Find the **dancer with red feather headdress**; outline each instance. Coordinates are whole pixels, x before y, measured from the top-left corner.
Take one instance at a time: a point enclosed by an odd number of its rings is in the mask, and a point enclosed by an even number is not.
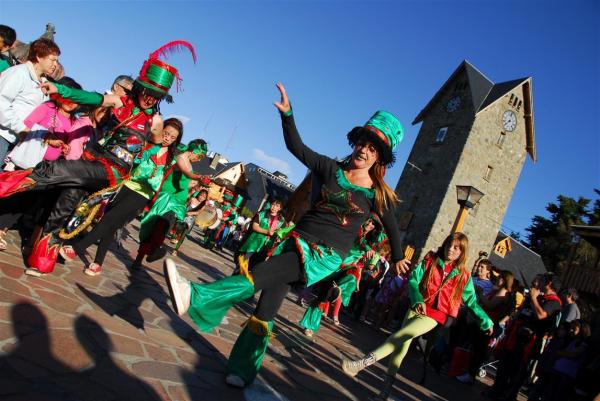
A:
[[[58,160],[51,163],[43,162],[29,170],[0,174],[0,229],[7,228],[14,223],[15,216],[28,204],[27,197],[39,191],[56,188],[63,189],[44,227],[42,238],[37,241],[28,259],[29,268],[25,273],[36,276],[52,272],[62,244],[58,232],[85,194],[101,190],[118,184],[127,177],[145,149],[148,142],[157,143],[162,142],[162,120],[159,115],[159,105],[162,100],[172,101],[169,91],[174,82],[179,90],[181,80],[177,69],[160,59],[175,51],[188,49],[196,62],[196,56],[192,45],[185,41],[172,41],[152,52],[143,65],[130,93],[123,97],[79,90],[48,82],[42,85],[42,90],[49,94],[55,94],[80,104],[111,107],[111,119],[107,135],[96,145],[85,152],[80,160]],[[148,179],[152,178],[155,172],[151,171]],[[67,252],[66,257],[74,257]]]

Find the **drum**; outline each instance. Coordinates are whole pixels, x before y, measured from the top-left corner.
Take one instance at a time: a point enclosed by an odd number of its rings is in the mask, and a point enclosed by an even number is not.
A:
[[[204,229],[214,225],[218,219],[217,208],[213,205],[209,205],[207,202],[202,208],[196,216],[195,223],[200,229]]]

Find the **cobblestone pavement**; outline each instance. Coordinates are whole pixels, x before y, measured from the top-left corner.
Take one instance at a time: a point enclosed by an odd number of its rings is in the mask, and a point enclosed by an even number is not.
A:
[[[44,401],[49,400],[219,400],[367,400],[381,387],[385,367],[380,363],[360,373],[356,379],[345,377],[338,365],[341,356],[359,356],[383,341],[386,335],[342,316],[339,328],[326,321],[313,341],[303,336],[297,324],[304,310],[295,303],[296,295],[289,294],[276,321],[275,336],[271,342],[258,379],[253,385],[242,391],[228,387],[224,382],[225,363],[235,339],[253,307],[254,300],[233,307],[220,326],[208,334],[200,333],[188,317],[180,318],[171,309],[162,272],[162,261],[147,264],[140,272],[128,270],[137,249],[137,222],[128,226],[129,235],[122,249],[113,244],[100,276],[90,277],[83,274],[83,263],[78,260],[57,265],[52,274],[37,278],[24,275],[19,236],[14,230],[8,235],[9,249],[0,253],[0,400]],[[398,399],[439,400],[479,400],[484,384],[465,385],[429,370],[425,387],[416,384],[422,368],[418,354],[410,353],[402,369],[403,376],[396,384],[394,394]],[[198,246],[198,237],[195,233],[184,244],[175,258],[183,275],[189,279],[204,282],[230,274],[233,265],[231,253],[209,251]]]

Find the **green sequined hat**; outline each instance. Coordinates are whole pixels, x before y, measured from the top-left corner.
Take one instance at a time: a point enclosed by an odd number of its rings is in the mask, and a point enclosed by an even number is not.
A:
[[[165,57],[171,53],[183,49],[188,49],[191,53],[195,64],[196,56],[194,49],[190,43],[182,40],[169,42],[150,54],[149,58],[144,63],[140,71],[139,76],[135,79],[134,85],[139,85],[150,91],[150,94],[162,97],[167,95],[174,81],[177,81],[177,90],[179,90],[181,79],[176,68],[159,59],[160,56]]]
[[[395,151],[398,145],[403,140],[403,128],[400,122],[395,116],[388,112],[380,110],[375,113],[363,127],[356,127],[347,134],[347,137],[351,146],[354,146],[360,138],[365,137],[376,145],[380,151],[381,162],[387,166],[393,165],[395,158]]]

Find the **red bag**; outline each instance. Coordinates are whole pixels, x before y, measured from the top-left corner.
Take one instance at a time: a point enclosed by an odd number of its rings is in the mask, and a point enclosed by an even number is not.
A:
[[[467,372],[470,366],[472,355],[472,350],[460,347],[456,347],[453,352],[452,358],[449,365],[448,370],[448,377],[455,377],[463,374]]]

